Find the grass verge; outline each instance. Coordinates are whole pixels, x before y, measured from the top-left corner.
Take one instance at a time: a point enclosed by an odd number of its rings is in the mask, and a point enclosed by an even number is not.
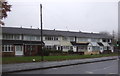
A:
[[[44,61],[58,61],[65,60],[78,59],[91,58],[105,57],[111,56],[115,56],[119,55],[114,53],[112,54],[105,54],[91,55],[73,55],[59,56],[44,56]],[[20,57],[2,57],[2,63],[5,64],[17,63],[21,63],[34,62],[32,60],[35,59],[36,61],[35,62],[40,62],[41,60],[41,56],[24,56]]]

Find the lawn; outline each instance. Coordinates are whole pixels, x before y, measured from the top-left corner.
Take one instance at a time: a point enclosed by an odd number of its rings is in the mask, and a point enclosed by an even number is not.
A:
[[[77,59],[90,58],[104,57],[111,56],[115,56],[118,54],[99,54],[97,55],[73,55],[59,56],[44,56],[44,61],[59,61],[64,60]],[[2,63],[5,64],[16,63],[20,63],[33,62],[32,60],[35,59],[36,61],[34,62],[40,62],[41,60],[41,56],[24,56],[20,57],[2,57]]]

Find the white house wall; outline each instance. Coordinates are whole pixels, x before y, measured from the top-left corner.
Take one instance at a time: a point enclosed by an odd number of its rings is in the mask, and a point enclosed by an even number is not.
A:
[[[88,52],[91,52],[92,50],[92,46],[88,46],[87,48]]]
[[[60,43],[60,45],[64,47],[64,46],[68,46],[69,47],[73,45],[70,43],[70,41],[61,40]],[[69,52],[67,51],[71,49],[67,49],[63,48],[64,53],[65,52]]]

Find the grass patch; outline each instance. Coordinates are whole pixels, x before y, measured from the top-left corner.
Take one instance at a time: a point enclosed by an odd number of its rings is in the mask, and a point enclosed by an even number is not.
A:
[[[78,59],[91,58],[105,57],[110,56],[116,56],[119,54],[99,54],[97,55],[73,55],[59,56],[44,56],[44,61],[58,61],[65,60]],[[21,57],[2,57],[2,63],[4,64],[17,63],[23,63],[32,62],[33,57],[36,61],[36,62],[40,62],[41,60],[41,56],[23,56]]]

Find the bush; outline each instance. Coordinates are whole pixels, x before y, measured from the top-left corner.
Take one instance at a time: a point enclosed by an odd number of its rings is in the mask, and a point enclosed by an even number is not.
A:
[[[43,55],[45,56],[49,56],[50,53],[49,50],[48,50],[44,48],[43,49]],[[40,51],[40,55],[42,55],[42,51]]]
[[[73,50],[68,50],[69,55],[70,54],[73,54],[74,53]]]
[[[64,53],[60,50],[54,50],[43,48],[44,53],[43,51],[44,56],[49,56],[50,54],[54,55],[58,55]],[[41,54],[42,54],[42,53],[41,52]]]
[[[60,50],[50,50],[50,53],[62,53],[62,51]]]
[[[50,52],[48,50],[44,50],[43,54],[45,55],[43,56],[49,56]]]

